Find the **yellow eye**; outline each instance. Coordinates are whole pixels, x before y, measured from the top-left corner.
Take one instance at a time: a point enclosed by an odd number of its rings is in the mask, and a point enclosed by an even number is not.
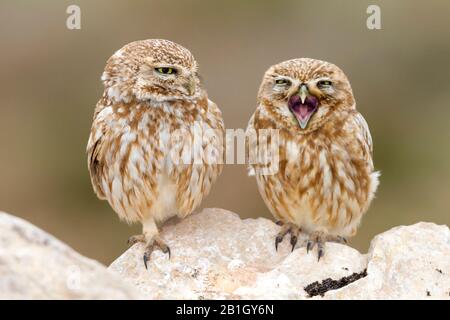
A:
[[[160,67],[155,69],[156,71],[162,74],[175,74],[176,72],[176,70],[172,68],[168,67]]]
[[[320,81],[316,84],[320,87],[324,87],[331,86],[332,84],[332,82],[328,80],[323,80],[321,81]]]
[[[279,79],[275,80],[275,83],[278,85],[286,85],[290,84],[290,81],[286,79]]]

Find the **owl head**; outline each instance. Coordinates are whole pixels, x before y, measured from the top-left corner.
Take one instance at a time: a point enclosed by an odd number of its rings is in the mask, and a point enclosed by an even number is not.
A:
[[[152,39],[129,43],[117,51],[107,62],[102,78],[105,88],[105,92],[110,99],[119,102],[128,102],[132,100],[143,101],[189,100],[197,98],[201,91],[196,62],[189,50],[171,41],[158,39]]]
[[[295,128],[302,132],[308,132],[316,129],[323,125],[332,115],[337,110],[350,109],[355,108],[353,94],[349,81],[341,69],[331,63],[307,58],[301,58],[282,62],[271,67],[265,72],[258,96],[258,103],[266,107],[281,127],[288,127]]]

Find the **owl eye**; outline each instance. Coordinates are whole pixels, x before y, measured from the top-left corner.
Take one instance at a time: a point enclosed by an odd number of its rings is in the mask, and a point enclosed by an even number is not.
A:
[[[176,74],[176,69],[168,67],[159,67],[157,68],[154,69],[159,73],[164,74]]]
[[[320,87],[330,87],[332,84],[332,82],[328,80],[320,80],[322,81],[318,81],[317,86]]]
[[[289,85],[290,83],[290,81],[286,79],[277,79],[276,81],[275,79],[275,84],[280,85]]]

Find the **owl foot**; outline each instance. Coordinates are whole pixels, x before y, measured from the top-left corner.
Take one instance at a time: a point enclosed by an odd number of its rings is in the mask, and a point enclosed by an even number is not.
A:
[[[129,237],[127,242],[128,246],[131,246],[139,242],[145,242],[145,236],[142,234],[138,235],[134,235],[130,237]]]
[[[279,242],[282,242],[287,233],[290,233],[291,239],[290,237],[290,242],[292,247],[291,251],[293,251],[298,240],[298,236],[300,231],[300,228],[291,223],[281,223],[281,229],[279,233],[277,235],[275,239],[275,247],[277,252]]]
[[[307,248],[307,253],[314,248],[314,247],[317,243],[318,251],[318,261],[320,261],[320,258],[324,256],[325,252],[324,245],[327,240],[325,234],[322,232],[312,232],[314,233],[310,234],[308,241],[307,239],[307,243],[306,250]]]
[[[348,242],[347,238],[340,236],[335,236],[337,237],[333,237],[330,239],[328,240],[330,241],[342,244],[348,244]]]
[[[155,248],[159,248],[163,253],[167,253],[169,256],[169,260],[171,256],[171,252],[169,247],[162,241],[160,237],[156,235],[148,242],[147,242],[144,253],[143,258],[144,264],[146,269],[148,269],[147,267],[147,263],[150,259],[150,257]]]

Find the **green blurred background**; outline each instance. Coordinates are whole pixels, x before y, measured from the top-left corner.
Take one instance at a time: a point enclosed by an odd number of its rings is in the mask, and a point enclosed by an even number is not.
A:
[[[257,90],[264,71],[272,64],[294,57],[311,57],[333,62],[344,70],[351,81],[359,109],[369,122],[375,145],[375,165],[382,173],[380,190],[351,245],[365,252],[372,237],[394,226],[422,221],[450,224],[450,61],[450,2],[442,0],[422,1],[405,0],[387,1],[347,0],[343,1],[107,1],[4,1],[0,2],[0,153],[0,209],[24,218],[53,234],[87,256],[109,263],[125,250],[127,236],[140,232],[140,226],[126,226],[105,202],[97,200],[91,188],[86,162],[85,148],[95,105],[103,90],[99,79],[107,58],[127,42],[149,38],[168,38],[189,48],[199,62],[209,95],[221,108],[228,128],[243,128],[254,110]],[[254,179],[247,177],[245,165],[231,165],[226,168],[202,207],[222,207],[236,212],[245,217],[271,217],[257,192]],[[382,12],[382,30],[372,31],[366,28],[366,8],[371,4],[380,5]],[[66,9],[71,3],[81,6],[82,30],[67,30],[66,25]]]

